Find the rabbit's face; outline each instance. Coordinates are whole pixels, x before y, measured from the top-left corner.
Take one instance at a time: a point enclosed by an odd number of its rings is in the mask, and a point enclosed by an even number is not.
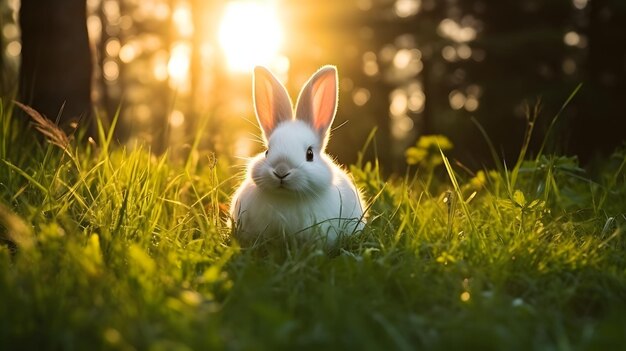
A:
[[[252,165],[251,174],[254,182],[261,190],[286,195],[291,194],[295,196],[313,196],[328,188],[332,182],[332,171],[321,149],[322,145],[318,134],[314,132],[307,123],[297,120],[284,122],[274,129],[268,141],[268,148],[265,154],[258,155]]]
[[[255,111],[268,149],[266,153],[257,156],[251,164],[250,173],[253,182],[262,191],[299,198],[308,197],[316,197],[332,188],[333,174],[332,162],[323,152],[329,137],[329,130],[335,115],[337,103],[337,72],[335,66],[324,66],[310,78],[301,91],[296,106],[296,112],[294,117],[293,106],[285,88],[267,69],[260,67],[255,68],[253,87]]]

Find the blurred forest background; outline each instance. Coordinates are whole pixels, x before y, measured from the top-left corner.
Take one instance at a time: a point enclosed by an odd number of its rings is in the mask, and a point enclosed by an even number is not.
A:
[[[82,115],[87,122],[93,112],[109,121],[119,108],[118,140],[129,145],[147,142],[156,153],[170,147],[174,155],[184,155],[197,133],[202,133],[201,150],[215,152],[221,158],[247,157],[261,148],[250,134],[257,134],[251,98],[251,70],[256,63],[266,65],[285,83],[294,99],[305,80],[322,64],[337,64],[340,75],[340,103],[335,127],[347,122],[334,132],[329,151],[343,163],[352,163],[370,131],[377,126],[376,151],[385,171],[401,171],[406,165],[403,152],[423,134],[444,134],[456,145],[451,155],[472,168],[491,163],[486,143],[470,117],[477,118],[509,163],[518,152],[526,124],[526,104],[532,106],[540,99],[543,107],[531,149],[538,147],[550,121],[578,84],[584,85],[560,118],[553,150],[577,155],[585,162],[622,144],[626,131],[626,0],[315,0],[257,0],[253,1],[201,0],[0,0],[1,67],[0,94],[30,104],[51,118],[58,117],[62,125]]]

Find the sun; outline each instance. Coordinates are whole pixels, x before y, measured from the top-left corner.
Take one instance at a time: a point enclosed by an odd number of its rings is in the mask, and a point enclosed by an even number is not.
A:
[[[278,16],[276,7],[273,1],[234,1],[226,4],[225,10],[219,28],[219,41],[225,55],[229,69],[236,72],[250,72],[255,65],[267,65],[277,58],[283,41],[283,33]]]

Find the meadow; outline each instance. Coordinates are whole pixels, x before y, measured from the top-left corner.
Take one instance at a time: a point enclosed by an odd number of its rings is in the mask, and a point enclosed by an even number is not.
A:
[[[521,140],[519,160],[500,160],[494,152],[497,167],[474,172],[446,157],[445,137],[425,138],[407,153],[408,162],[417,164],[405,174],[384,178],[376,161],[363,158],[349,168],[368,200],[368,225],[363,233],[342,239],[337,247],[326,249],[279,238],[242,248],[230,235],[225,208],[242,175],[221,156],[199,151],[194,143],[188,159],[172,163],[168,154],[154,156],[147,149],[116,146],[112,128],[99,127],[97,141],[88,141],[80,131],[69,137],[44,118],[26,122],[12,113],[18,107],[5,102],[1,105],[0,138],[0,344],[4,350],[77,350],[96,349],[141,350],[355,349],[434,350],[616,350],[626,346],[626,147],[584,169],[575,158],[543,152],[530,156]],[[370,150],[375,142],[373,137],[364,142],[363,150]]]

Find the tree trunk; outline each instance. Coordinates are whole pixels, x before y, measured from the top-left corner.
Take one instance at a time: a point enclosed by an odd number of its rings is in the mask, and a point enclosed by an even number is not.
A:
[[[53,120],[57,119],[62,126],[91,114],[91,84],[92,64],[86,24],[86,0],[21,0],[20,23],[22,34],[22,61],[20,75],[19,100],[28,104]]]
[[[623,44],[626,39],[626,7],[618,0],[595,0],[589,2],[587,36],[589,45],[587,51],[587,58],[585,66],[584,85],[577,103],[581,107],[572,131],[572,149],[586,162],[598,153],[609,154],[624,141],[624,132],[626,128],[626,120],[624,116],[623,98],[626,94],[626,50]]]

